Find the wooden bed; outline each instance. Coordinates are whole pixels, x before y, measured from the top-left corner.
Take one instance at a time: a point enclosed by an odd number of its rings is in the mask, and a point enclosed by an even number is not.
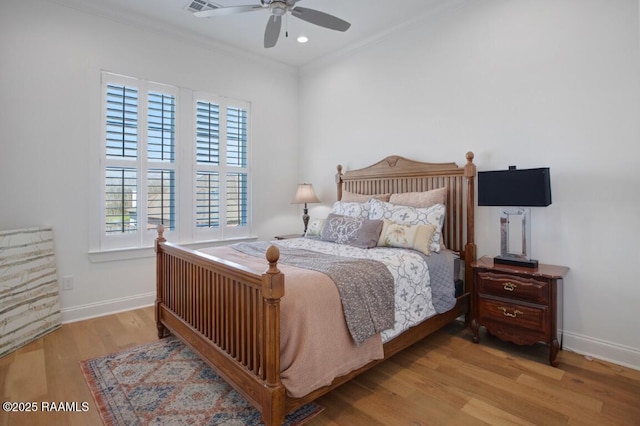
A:
[[[286,277],[278,270],[279,249],[272,245],[265,254],[270,266],[262,275],[235,263],[191,250],[165,241],[160,226],[156,243],[157,263],[157,285],[156,318],[159,338],[166,337],[170,333],[182,340],[260,411],[265,425],[281,425],[286,414],[328,392],[382,361],[377,360],[334,380],[330,386],[325,386],[299,398],[290,397],[280,379],[280,300],[286,292]],[[473,152],[466,155],[466,164],[460,168],[456,163],[426,163],[413,161],[397,156],[388,157],[373,165],[362,169],[343,172],[339,164],[336,176],[338,201],[342,198],[343,191],[365,194],[417,192],[446,187],[446,216],[443,232],[446,247],[459,253],[466,266],[476,258],[474,235],[475,176],[476,168],[473,162]],[[435,315],[384,344],[384,360],[465,314],[469,321],[473,280],[472,269],[467,266],[464,270],[465,291],[457,299],[455,307],[446,313]]]

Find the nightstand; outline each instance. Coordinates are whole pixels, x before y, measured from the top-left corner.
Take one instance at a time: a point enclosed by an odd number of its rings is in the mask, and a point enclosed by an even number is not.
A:
[[[483,257],[470,265],[474,270],[474,287],[472,317],[471,325],[474,344],[479,342],[479,327],[484,326],[488,332],[502,340],[522,345],[530,345],[540,342],[547,344],[550,349],[549,361],[552,366],[558,366],[556,356],[562,345],[562,310],[563,306],[562,291],[562,279],[570,269],[563,266],[539,264],[538,268],[526,268],[494,263],[491,257]]]
[[[286,234],[284,235],[276,235],[274,238],[277,240],[283,240],[295,238],[299,238],[303,236],[302,234]]]

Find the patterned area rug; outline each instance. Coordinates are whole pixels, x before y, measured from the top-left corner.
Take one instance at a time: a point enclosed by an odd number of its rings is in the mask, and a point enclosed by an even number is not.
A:
[[[122,425],[198,425],[252,426],[262,424],[260,413],[179,340],[171,337],[155,342],[106,356],[81,362],[81,368],[105,425],[109,426]],[[284,425],[299,425],[312,418],[324,409],[313,402],[287,415]]]

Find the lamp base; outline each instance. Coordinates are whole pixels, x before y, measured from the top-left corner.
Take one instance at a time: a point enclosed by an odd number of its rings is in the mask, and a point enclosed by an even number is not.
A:
[[[503,264],[513,266],[529,268],[534,268],[532,269],[538,268],[538,260],[528,259],[519,259],[499,256],[495,256],[493,260],[495,264]]]

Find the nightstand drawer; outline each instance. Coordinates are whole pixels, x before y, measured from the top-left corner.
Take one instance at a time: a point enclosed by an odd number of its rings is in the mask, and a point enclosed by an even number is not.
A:
[[[506,325],[510,327],[518,327],[533,331],[543,331],[549,328],[548,306],[532,306],[515,303],[505,300],[486,298],[480,297],[478,300],[478,320],[492,330],[491,323],[498,323]]]
[[[524,301],[529,301],[542,304],[547,304],[549,300],[549,287],[547,281],[538,280],[533,278],[527,278],[511,275],[480,271],[478,274],[478,280],[477,284],[479,293],[517,299]]]

